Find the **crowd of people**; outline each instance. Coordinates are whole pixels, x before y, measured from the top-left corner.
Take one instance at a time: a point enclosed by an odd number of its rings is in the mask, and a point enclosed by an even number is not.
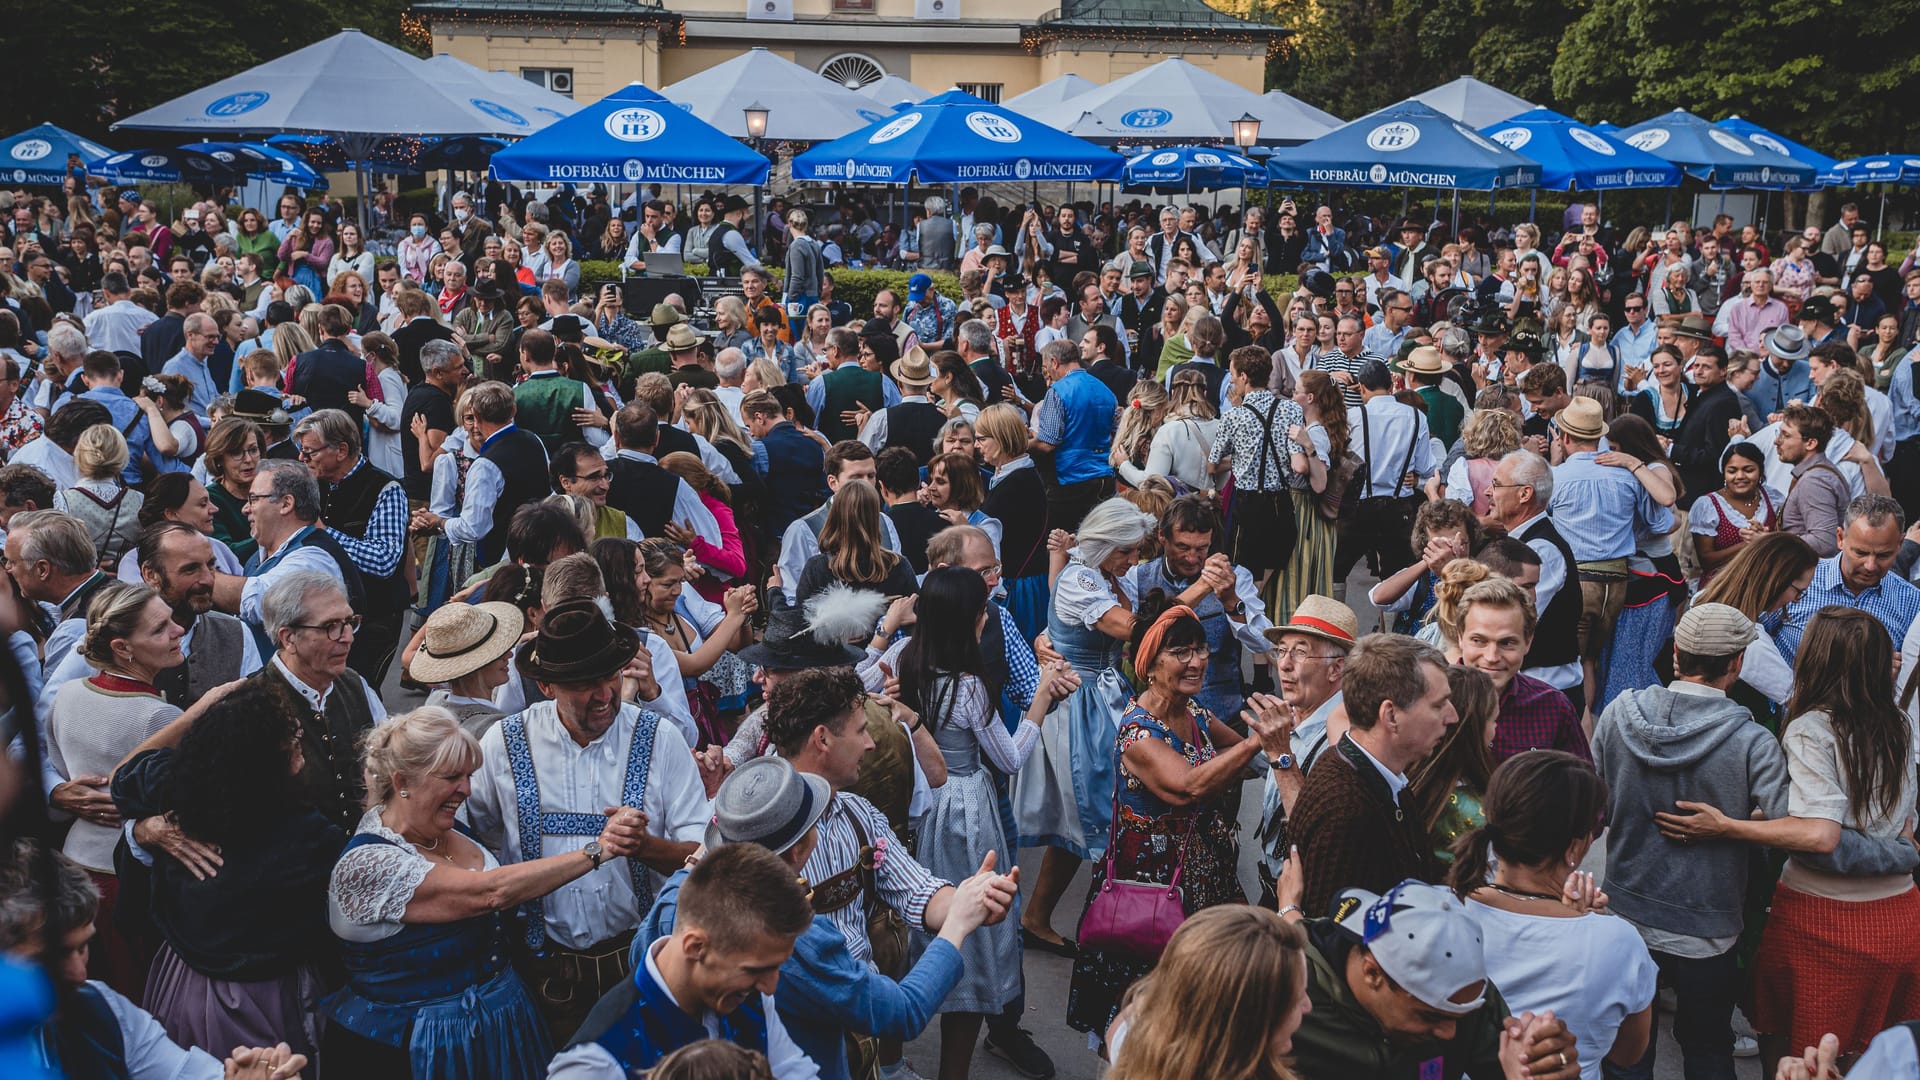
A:
[[[1738,1053],[1791,1077],[1912,1075],[1920,993],[1915,705],[1920,694],[1920,406],[1909,356],[1920,331],[1920,268],[1894,267],[1850,204],[1838,224],[1777,238],[1731,221],[1616,231],[1579,205],[1561,231],[1401,221],[1394,241],[1357,248],[1330,208],[1252,207],[1237,222],[1170,205],[1007,207],[969,188],[892,241],[856,208],[776,207],[763,223],[738,196],[702,196],[687,215],[645,191],[623,208],[595,189],[537,201],[496,187],[454,195],[446,222],[380,200],[366,222],[290,192],[271,212],[205,200],[170,224],[135,190],[14,201],[0,254],[0,513],[7,580],[0,621],[29,697],[9,712],[28,833],[0,867],[0,981],[22,987],[23,1068],[75,1076],[967,1078],[981,1049],[1035,1080],[1057,1073],[1034,1028],[1067,1027],[1126,1080],[1220,1077],[1651,1078],[1663,1011],[1692,1080],[1732,1078]],[[681,296],[629,315],[620,289],[581,292],[581,259],[643,264],[661,250],[729,269],[743,286],[701,327]],[[919,271],[959,269],[962,296],[943,297],[926,271],[856,314],[830,284],[851,237]],[[1064,999],[1027,994],[1036,953],[1071,963]],[[1300,272],[1291,295],[1267,292],[1273,271]],[[938,1060],[903,1049],[931,1029]]]

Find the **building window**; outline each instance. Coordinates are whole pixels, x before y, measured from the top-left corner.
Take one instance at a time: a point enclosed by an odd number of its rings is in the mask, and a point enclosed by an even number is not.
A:
[[[521,74],[524,79],[540,87],[571,98],[574,88],[574,77],[572,69],[546,68],[521,68]]]
[[[837,14],[842,13],[872,13],[875,9],[875,0],[832,0],[832,11]]]
[[[989,102],[997,104],[1001,101],[1004,84],[996,83],[968,83],[962,82],[957,85],[961,91],[983,99]]]
[[[849,89],[857,89],[884,78],[886,73],[882,67],[870,57],[855,53],[845,53],[830,58],[819,70],[820,75]]]

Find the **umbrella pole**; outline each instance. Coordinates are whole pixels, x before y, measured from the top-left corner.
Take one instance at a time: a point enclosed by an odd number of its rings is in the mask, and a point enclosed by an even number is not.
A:
[[[1875,240],[1881,240],[1884,229],[1884,222],[1886,202],[1886,186],[1883,184],[1880,200],[1879,214],[1876,223]]]
[[[1674,192],[1674,188],[1668,188],[1666,198],[1666,206],[1664,215],[1664,219],[1666,223],[1670,224],[1672,220],[1672,212]]]
[[[1537,205],[1537,189],[1532,189],[1529,194],[1529,209],[1528,220],[1532,222],[1536,221]]]
[[[754,190],[754,213],[756,224],[756,240],[764,229],[764,212],[762,200],[763,194],[763,185],[756,184]],[[760,250],[765,251],[762,243]]]

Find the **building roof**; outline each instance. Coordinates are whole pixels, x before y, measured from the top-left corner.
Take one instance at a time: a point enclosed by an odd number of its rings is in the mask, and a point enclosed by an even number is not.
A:
[[[1026,32],[1029,40],[1056,37],[1129,37],[1144,36],[1164,39],[1196,34],[1206,35],[1206,40],[1240,43],[1276,40],[1293,32],[1281,26],[1250,21],[1220,11],[1201,0],[1064,0],[1063,6],[1041,16]]]
[[[654,22],[677,23],[682,17],[667,10],[662,0],[418,0],[410,5],[412,11],[428,15],[510,16],[525,20],[537,20],[543,17],[560,17],[611,22]]]

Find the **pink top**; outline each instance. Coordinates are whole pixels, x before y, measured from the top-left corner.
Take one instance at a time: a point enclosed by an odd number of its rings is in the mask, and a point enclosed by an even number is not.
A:
[[[706,492],[699,492],[703,504],[713,515],[720,529],[723,544],[716,546],[697,536],[691,542],[690,549],[701,564],[736,581],[747,573],[744,543],[729,505]],[[700,576],[694,583],[696,592],[711,602],[720,603],[729,584],[709,574]]]

